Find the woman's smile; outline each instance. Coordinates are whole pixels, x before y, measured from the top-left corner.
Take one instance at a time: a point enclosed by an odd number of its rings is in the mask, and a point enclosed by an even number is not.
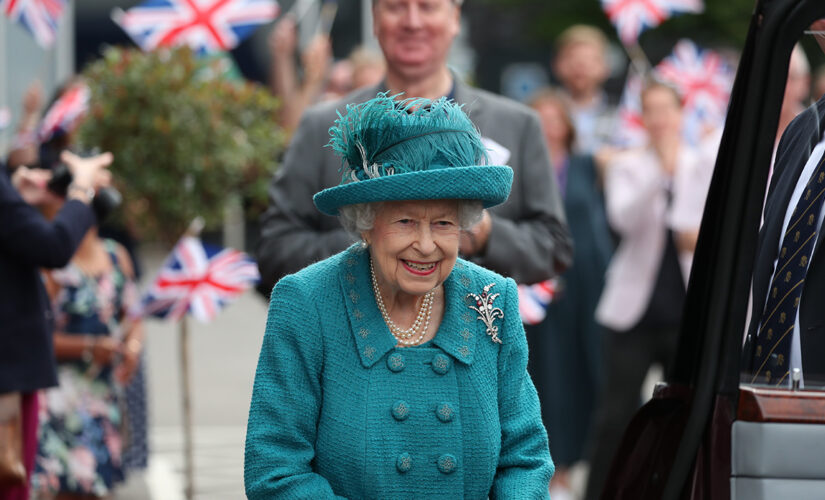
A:
[[[410,272],[416,275],[423,276],[427,276],[431,274],[436,271],[437,266],[438,262],[423,262],[400,259],[405,268]]]

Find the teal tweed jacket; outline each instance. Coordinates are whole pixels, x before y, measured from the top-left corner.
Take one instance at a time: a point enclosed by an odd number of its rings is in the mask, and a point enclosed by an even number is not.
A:
[[[377,307],[370,282],[368,251],[354,245],[343,252],[283,278],[273,289],[264,339],[255,379],[246,439],[244,480],[249,499],[394,499],[399,498],[548,499],[548,483],[554,471],[536,392],[526,370],[528,355],[525,335],[519,316],[516,283],[460,258],[444,285],[446,305],[443,319],[435,339],[423,346],[398,348]],[[503,309],[503,318],[494,319],[502,344],[493,342],[478,314],[469,307],[477,302],[467,294],[481,295],[484,286],[495,283],[489,293],[501,293],[492,306]]]

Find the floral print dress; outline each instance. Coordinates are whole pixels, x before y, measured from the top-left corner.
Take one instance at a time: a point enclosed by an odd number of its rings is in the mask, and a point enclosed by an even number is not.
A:
[[[32,483],[32,491],[46,495],[61,492],[89,495],[101,497],[108,495],[115,484],[124,479],[122,460],[123,438],[120,431],[124,423],[122,411],[122,388],[115,383],[112,367],[102,367],[91,362],[72,360],[58,363],[59,386],[42,392],[38,452]],[[73,263],[51,275],[62,288],[54,302],[57,331],[73,334],[110,336],[121,339],[120,322],[128,310],[135,305],[137,296],[134,283],[125,276],[118,262],[113,241],[103,240],[113,264],[110,271],[98,276],[89,276]]]

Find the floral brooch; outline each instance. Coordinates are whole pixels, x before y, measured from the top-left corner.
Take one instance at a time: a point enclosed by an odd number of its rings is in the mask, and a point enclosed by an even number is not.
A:
[[[485,286],[481,295],[470,293],[466,296],[475,299],[475,305],[468,306],[479,314],[477,318],[485,324],[486,328],[486,332],[491,338],[493,342],[501,344],[502,342],[498,336],[499,328],[492,323],[497,318],[503,318],[505,313],[499,308],[494,308],[493,305],[494,300],[499,297],[500,293],[490,294],[489,289],[496,284],[492,283]]]

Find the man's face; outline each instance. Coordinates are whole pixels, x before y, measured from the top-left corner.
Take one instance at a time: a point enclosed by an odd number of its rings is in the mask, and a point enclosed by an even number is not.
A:
[[[408,77],[425,77],[435,73],[446,65],[447,55],[453,40],[459,32],[460,20],[460,9],[450,0],[376,0],[373,5],[374,31],[387,61],[389,71]]]
[[[609,71],[603,49],[598,43],[576,43],[563,48],[557,56],[555,64],[556,75],[568,91],[575,96],[589,94],[595,91],[602,85],[609,75]]]

